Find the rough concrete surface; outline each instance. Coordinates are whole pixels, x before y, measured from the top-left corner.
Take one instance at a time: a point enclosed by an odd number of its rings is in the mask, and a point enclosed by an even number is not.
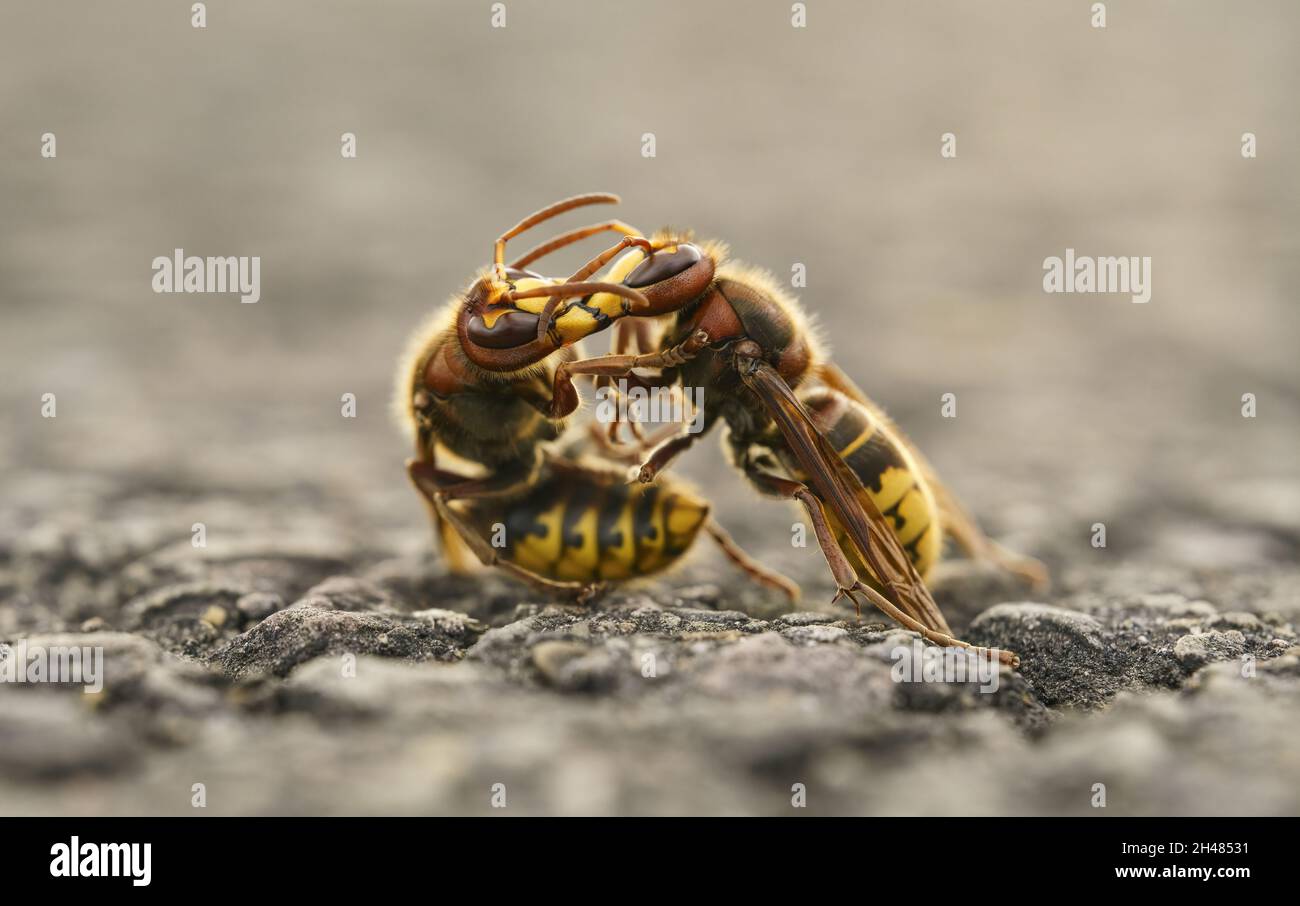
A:
[[[248,3],[215,4],[202,34],[162,3],[80,9],[16,2],[0,13],[5,118],[0,165],[0,363],[0,643],[104,648],[104,688],[0,683],[0,812],[11,814],[194,814],[194,784],[204,784],[207,814],[491,814],[504,794],[507,814],[792,814],[798,783],[813,814],[1294,814],[1300,811],[1300,375],[1295,356],[1300,123],[1295,104],[1297,9],[1281,2],[1240,18],[1182,3],[1129,8],[1099,35],[1076,8],[1046,4],[817,4],[807,33],[791,34],[787,8],[718,3],[667,16],[656,5],[510,4],[510,27],[493,33],[480,6]],[[407,445],[386,414],[392,369],[409,330],[485,263],[496,233],[529,210],[568,193],[622,191],[621,216],[637,225],[690,224],[786,280],[794,261],[807,264],[806,301],[839,363],[911,433],[994,537],[1049,564],[1053,588],[1035,594],[983,564],[947,559],[931,584],[959,636],[1022,655],[987,694],[971,683],[895,683],[891,651],[915,638],[877,615],[838,608],[820,555],[789,543],[797,511],[752,496],[708,439],[673,468],[708,490],[719,518],[750,552],[801,581],[799,606],[750,585],[706,542],[675,573],[577,608],[552,604],[497,574],[450,577],[433,551],[425,512],[402,473]],[[262,255],[262,301],[152,293],[150,260],[179,246],[200,255]],[[1154,297],[1044,295],[1041,263],[1065,250],[1153,256]],[[664,51],[649,69],[630,69],[623,43],[572,39],[613,33]],[[43,161],[32,151],[43,131],[58,133],[59,158]],[[357,132],[359,158],[340,160],[338,135]],[[1239,156],[1244,130],[1261,134],[1258,159]],[[959,157],[939,157],[939,135],[958,133]],[[596,243],[564,253],[555,270],[582,262]],[[658,157],[639,156],[644,131],[657,133]],[[357,418],[341,416],[342,394],[356,394]],[[957,394],[957,418],[941,416],[944,393]],[[1257,416],[1242,417],[1242,394],[1256,394]]]

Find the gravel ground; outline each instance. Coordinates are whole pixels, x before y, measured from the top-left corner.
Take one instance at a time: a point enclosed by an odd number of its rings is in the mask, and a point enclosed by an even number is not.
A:
[[[213,3],[204,32],[160,4],[78,10],[16,2],[0,13],[6,131],[0,136],[1,304],[0,643],[104,648],[104,688],[0,683],[0,810],[7,814],[190,814],[201,782],[208,814],[427,813],[508,814],[790,814],[800,794],[815,814],[1294,814],[1300,811],[1300,393],[1296,360],[1300,118],[1295,107],[1297,9],[1279,2],[1242,17],[1174,3],[1119,9],[1103,32],[1065,4],[815,4],[806,34],[736,3],[675,15],[644,8],[509,4],[509,28],[493,31],[477,6]],[[895,683],[891,651],[913,637],[879,618],[829,606],[832,589],[817,550],[790,547],[791,509],[753,497],[705,442],[681,464],[743,546],[803,584],[798,610],[742,580],[705,544],[665,579],[612,592],[584,610],[552,605],[495,574],[450,578],[432,551],[425,513],[401,470],[407,447],[385,412],[392,370],[408,331],[482,264],[500,228],[550,199],[591,189],[622,191],[633,224],[689,223],[785,278],[795,261],[809,269],[804,297],[841,363],[914,437],[994,536],[1052,567],[1052,590],[1035,595],[978,563],[945,560],[932,585],[958,634],[1023,656],[989,694],[968,683]],[[1066,249],[1153,256],[1153,301],[1043,294],[1041,261]],[[198,254],[263,256],[263,300],[152,294],[149,261],[179,246]],[[556,53],[575,36],[629,35],[664,52],[652,82],[609,76],[629,67],[620,42],[580,41],[581,54]],[[358,133],[358,159],[338,158],[338,133]],[[59,134],[56,161],[34,155],[44,131]],[[1260,158],[1242,160],[1238,136],[1259,132]],[[957,132],[959,157],[939,158],[938,135]],[[658,158],[639,156],[644,131],[657,132]],[[959,417],[943,419],[938,401],[951,391]],[[340,416],[342,394],[356,394],[357,418]],[[1241,417],[1245,392],[1257,395],[1258,417]],[[57,396],[57,418],[40,417],[45,393]]]

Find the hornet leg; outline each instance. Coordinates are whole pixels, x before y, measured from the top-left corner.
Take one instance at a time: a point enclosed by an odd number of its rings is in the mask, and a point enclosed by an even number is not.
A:
[[[1019,658],[1014,653],[978,647],[927,627],[901,610],[881,594],[860,580],[830,530],[821,502],[810,489],[798,482],[753,469],[746,469],[748,476],[773,496],[798,500],[804,507],[812,523],[819,545],[837,584],[837,591],[832,603],[846,596],[852,601],[860,618],[861,608],[857,595],[861,594],[886,615],[935,644],[945,647],[960,647],[970,649],[982,656],[995,657],[1001,662],[1013,667],[1019,666]]]
[[[429,463],[410,459],[407,464],[408,473],[417,490],[429,501],[445,524],[451,526],[484,566],[496,567],[542,593],[552,596],[569,598],[580,604],[588,603],[600,589],[599,585],[557,581],[542,576],[505,559],[458,513],[449,506],[446,490],[457,489],[460,497],[491,496],[511,491],[509,486],[497,487],[491,484],[491,479],[476,480],[435,468]],[[490,493],[478,495],[465,493],[466,487],[489,486]],[[513,487],[518,488],[521,484],[516,480]]]

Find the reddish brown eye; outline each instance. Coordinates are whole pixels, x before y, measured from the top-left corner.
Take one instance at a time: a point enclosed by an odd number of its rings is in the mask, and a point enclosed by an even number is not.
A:
[[[695,245],[683,243],[677,246],[676,250],[670,253],[658,252],[638,265],[623,282],[627,287],[640,288],[653,285],[669,279],[685,271],[700,261],[702,257],[701,251]]]
[[[475,315],[469,318],[466,328],[469,339],[475,344],[484,348],[499,349],[518,347],[536,339],[539,315],[533,313],[518,311],[509,311],[500,315],[489,329],[481,315]]]

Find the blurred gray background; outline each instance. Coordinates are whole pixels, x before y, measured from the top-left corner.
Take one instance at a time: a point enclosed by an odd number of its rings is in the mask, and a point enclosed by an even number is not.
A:
[[[1159,592],[1166,571],[1291,569],[1297,549],[1297,283],[1300,279],[1299,7],[1292,3],[1110,2],[1107,29],[1091,28],[1088,3],[810,1],[807,29],[791,28],[789,2],[627,3],[507,1],[507,28],[490,28],[490,3],[221,2],[208,4],[206,29],[191,28],[189,3],[65,4],[12,0],[0,6],[0,336],[4,541],[10,567],[53,546],[123,545],[121,556],[187,537],[192,521],[206,521],[213,550],[235,544],[249,526],[222,494],[269,502],[259,517],[288,547],[328,535],[338,556],[429,556],[426,517],[401,468],[408,448],[387,414],[394,365],[409,332],[490,258],[492,238],[525,213],[573,192],[615,191],[625,199],[616,215],[647,231],[670,223],[730,242],[735,256],[788,280],[793,262],[807,264],[808,288],[798,291],[844,369],[897,418],[994,533],[1050,561],[1062,590],[1091,586],[1087,571],[1123,562]],[[704,443],[680,467],[709,484],[722,517],[744,541],[805,581],[813,605],[830,589],[816,551],[788,549],[789,510],[753,498]],[[150,262],[180,246],[189,254],[262,256],[262,301],[242,306],[233,295],[154,295]],[[1042,260],[1070,247],[1080,254],[1151,256],[1153,297],[1044,294]],[[51,592],[63,624],[32,616],[38,595],[11,571],[0,627],[6,634],[71,625],[122,591],[84,576]],[[601,247],[595,239],[547,263],[557,274]],[[1295,576],[1280,594],[1270,579],[1261,593],[1270,606],[1294,607]],[[1108,523],[1109,550],[1088,547],[1091,523]],[[340,133],[358,135],[358,158],[340,157]],[[957,394],[958,418],[940,418],[940,394]],[[1241,158],[1241,133],[1258,135],[1258,159]],[[57,134],[57,160],[38,155],[43,132]],[[727,569],[707,550],[691,576]],[[58,418],[40,418],[41,394],[57,394]],[[340,417],[340,395],[357,394],[358,418]],[[1258,395],[1258,418],[1240,417],[1244,392]],[[939,156],[944,132],[957,134],[957,158]],[[641,157],[642,133],[656,134],[657,157]],[[580,213],[550,226],[550,232],[595,218]],[[299,494],[321,506],[274,506]]]
[[[788,279],[793,261],[809,268],[803,297],[849,374],[900,418],[946,472],[1022,471],[1032,457],[1069,465],[1068,485],[1022,484],[1016,495],[1059,503],[1117,472],[1158,482],[1182,459],[1212,481],[1293,467],[1294,409],[1300,130],[1297,12],[1292,4],[1111,4],[1107,29],[1094,29],[1078,3],[812,3],[807,29],[791,28],[788,3],[509,3],[506,29],[490,28],[488,3],[216,3],[201,31],[176,4],[16,4],[3,6],[2,258],[7,461],[78,471],[109,466],[208,477],[321,480],[398,493],[416,522],[399,464],[406,451],[386,420],[393,364],[409,331],[489,260],[492,238],[521,215],[565,194],[601,190],[624,195],[620,216],[647,230],[671,223],[730,241],[735,255]],[[1154,297],[1145,307],[1116,296],[1048,296],[1041,291],[1042,260],[1071,246],[1083,254],[1152,256]],[[226,296],[154,295],[149,262],[179,246],[197,255],[261,255],[263,299],[253,306]],[[43,392],[59,394],[59,422],[34,419]],[[1260,419],[1242,422],[1239,396],[1259,394]],[[942,421],[937,397],[957,392],[960,417]],[[341,393],[358,394],[359,418],[339,418]],[[557,272],[600,246],[596,240],[551,263]],[[39,158],[39,135],[57,134],[58,159]],[[357,133],[358,159],[340,158],[339,135]],[[1259,135],[1259,158],[1240,157],[1243,131]],[[941,133],[957,134],[958,158],[939,157]],[[658,157],[640,157],[641,133],[656,133]],[[1103,496],[1087,503],[1100,519],[1113,501]]]

